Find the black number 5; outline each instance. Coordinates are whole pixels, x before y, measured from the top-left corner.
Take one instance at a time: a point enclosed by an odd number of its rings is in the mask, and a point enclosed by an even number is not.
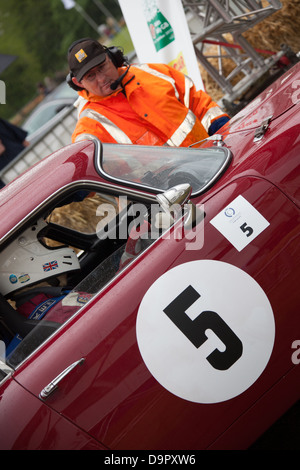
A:
[[[247,223],[245,223],[241,225],[240,228],[246,235],[248,237],[252,235],[253,233],[253,228],[249,226],[247,226]]]
[[[185,312],[201,295],[191,286],[188,286],[185,290],[170,303],[164,310],[166,314],[172,321],[192,343],[197,349],[208,339],[205,333],[206,330],[212,330],[224,344],[226,348],[224,352],[221,352],[217,349],[207,356],[207,360],[215,369],[222,370],[227,370],[241,357],[243,349],[242,343],[240,340],[227,324],[216,312],[210,311],[204,311],[199,314],[197,318],[192,321]]]

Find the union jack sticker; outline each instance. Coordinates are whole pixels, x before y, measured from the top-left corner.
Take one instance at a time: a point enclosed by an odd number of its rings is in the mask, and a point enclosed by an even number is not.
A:
[[[58,262],[55,260],[44,264],[43,266],[43,270],[46,272],[52,271],[53,270],[57,268],[58,268]]]

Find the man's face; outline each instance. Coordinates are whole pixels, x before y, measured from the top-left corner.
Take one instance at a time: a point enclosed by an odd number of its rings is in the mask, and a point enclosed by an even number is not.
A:
[[[108,96],[113,92],[110,87],[113,82],[119,78],[118,70],[114,65],[111,60],[107,55],[104,62],[88,71],[81,80],[80,82],[73,78],[74,83],[86,89],[89,93],[104,97]]]

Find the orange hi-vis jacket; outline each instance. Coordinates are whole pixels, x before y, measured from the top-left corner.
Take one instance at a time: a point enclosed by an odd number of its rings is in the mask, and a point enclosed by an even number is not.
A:
[[[90,94],[85,90],[80,91],[81,101],[78,121],[71,140],[75,142],[96,136],[101,142],[125,144],[181,146],[186,147],[208,137],[210,125],[224,116],[226,122],[229,118],[205,92],[196,90],[192,80],[180,72],[167,65],[161,64],[144,64],[131,67],[122,82],[122,90],[117,90],[105,98]],[[120,75],[124,72],[124,68],[119,68]]]

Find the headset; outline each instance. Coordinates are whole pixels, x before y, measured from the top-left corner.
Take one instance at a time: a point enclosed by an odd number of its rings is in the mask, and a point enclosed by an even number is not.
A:
[[[120,47],[113,46],[109,47],[102,45],[102,46],[109,57],[117,68],[122,67],[120,66],[125,65],[129,66],[129,64],[128,60],[126,56],[124,56],[123,51]],[[74,77],[73,73],[71,72],[70,71],[66,78],[66,80],[69,86],[76,91],[80,91],[84,89],[84,88],[78,86],[72,81],[72,77]],[[85,38],[76,41],[71,44],[68,50],[68,54],[75,45],[86,40],[91,38]],[[123,78],[124,73],[121,77]]]

